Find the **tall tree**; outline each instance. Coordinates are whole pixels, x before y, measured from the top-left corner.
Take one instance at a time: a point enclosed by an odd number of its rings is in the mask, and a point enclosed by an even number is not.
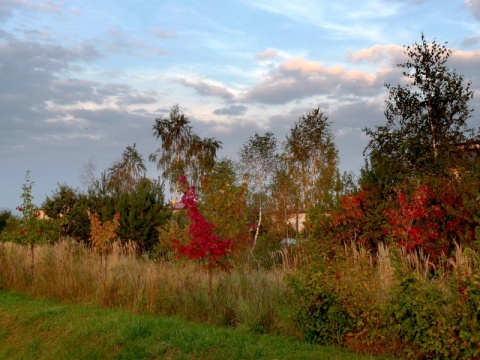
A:
[[[94,186],[95,179],[96,165],[93,158],[89,158],[82,166],[80,177],[80,181],[87,191]]]
[[[123,151],[121,160],[113,163],[113,164],[108,170],[109,184],[112,190],[118,193],[124,192],[132,192],[141,179],[145,177],[146,169],[143,158],[136,148],[136,143],[131,146],[127,146],[125,150]]]
[[[246,184],[238,184],[237,179],[237,175],[234,163],[231,159],[226,158],[218,160],[212,169],[202,180],[199,207],[201,212],[208,221],[216,225],[214,231],[222,238],[232,239],[237,249],[245,247],[248,237],[248,230],[246,226]]]
[[[365,151],[369,155],[371,168],[382,182],[391,183],[405,176],[409,177],[419,174],[435,175],[442,171],[448,170],[456,147],[462,143],[467,143],[474,140],[474,133],[467,125],[467,121],[471,116],[473,109],[468,106],[468,101],[474,96],[470,88],[470,82],[464,83],[464,78],[446,66],[447,61],[452,52],[446,45],[439,45],[434,41],[429,44],[422,33],[420,42],[406,47],[404,52],[408,58],[407,62],[399,65],[405,78],[405,85],[386,85],[389,92],[385,114],[387,123],[374,129],[363,129],[371,138]]]
[[[269,186],[269,198],[270,202],[269,206],[272,210],[274,215],[273,220],[282,236],[287,238],[294,237],[293,231],[298,230],[301,226],[298,212],[299,208],[299,186],[294,169],[290,164],[288,160],[285,156],[280,156],[272,175],[272,180]]]
[[[292,170],[296,174],[301,189],[298,193],[300,198],[299,203],[306,209],[311,209],[315,206],[321,205],[325,207],[331,205],[338,172],[338,151],[334,142],[333,134],[331,133],[329,119],[320,108],[315,108],[301,116],[291,129],[284,145],[284,150]]]
[[[252,192],[258,194],[258,215],[252,249],[256,247],[262,220],[262,214],[264,202],[265,192],[275,166],[276,160],[277,141],[272,132],[267,132],[262,136],[256,133],[244,144],[239,152],[241,168]]]
[[[217,150],[221,148],[221,142],[212,138],[201,139],[198,135],[194,134],[189,120],[180,110],[178,104],[172,107],[168,118],[161,117],[156,119],[153,128],[153,134],[156,138],[161,140],[161,146],[153,153],[149,155],[149,160],[157,163],[157,168],[163,171],[163,175],[170,184],[170,189],[174,194],[175,201],[177,200],[179,185],[179,180],[182,175],[188,174],[193,184],[198,184],[199,180],[203,173],[209,169],[213,165]]]

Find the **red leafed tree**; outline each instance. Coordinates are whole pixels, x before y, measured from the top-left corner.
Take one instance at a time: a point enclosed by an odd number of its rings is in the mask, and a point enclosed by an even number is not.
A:
[[[386,213],[389,219],[388,226],[384,228],[384,232],[398,244],[405,247],[410,251],[421,248],[435,259],[437,259],[439,255],[448,253],[448,242],[441,230],[440,225],[445,219],[445,213],[441,207],[436,202],[436,194],[428,185],[417,187],[410,198],[401,190],[397,190],[397,196],[398,208],[386,210]]]
[[[319,236],[323,238],[333,236],[334,244],[341,245],[349,244],[353,243],[364,246],[372,251],[376,250],[379,241],[383,241],[383,234],[378,230],[385,221],[385,216],[383,212],[383,205],[378,202],[375,196],[375,193],[368,189],[365,189],[355,194],[347,194],[342,197],[340,207],[332,211],[331,215],[325,219],[326,225],[324,229],[328,232]]]
[[[388,218],[388,224],[383,230],[386,235],[400,245],[405,247],[410,251],[421,249],[430,256],[433,261],[437,261],[442,254],[448,256],[455,242],[463,244],[471,244],[475,237],[475,228],[476,224],[472,212],[465,203],[462,189],[454,182],[445,182],[441,182],[437,190],[429,184],[416,187],[410,196],[401,190],[397,190],[397,208],[385,211]]]
[[[213,231],[215,225],[207,221],[198,210],[198,196],[194,186],[189,186],[185,176],[181,176],[180,183],[185,188],[181,201],[184,206],[187,215],[190,221],[189,232],[191,241],[184,245],[177,240],[173,240],[172,249],[180,256],[185,256],[192,260],[198,260],[202,261],[207,269],[213,269],[218,268],[227,269],[228,266],[225,260],[226,256],[230,255],[234,250],[234,242],[230,239],[220,239],[218,235]]]

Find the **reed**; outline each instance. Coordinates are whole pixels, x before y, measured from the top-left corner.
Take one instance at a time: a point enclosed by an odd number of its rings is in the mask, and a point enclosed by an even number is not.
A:
[[[288,316],[294,300],[292,293],[284,279],[285,275],[292,272],[296,259],[287,253],[274,255],[273,265],[267,272],[259,263],[248,262],[227,272],[213,272],[212,283],[213,292],[209,292],[209,273],[193,262],[156,262],[144,257],[138,257],[134,243],[121,244],[116,242],[106,260],[101,261],[98,254],[81,244],[64,240],[54,244],[35,247],[36,268],[34,276],[30,274],[29,249],[17,244],[5,243],[0,245],[0,287],[42,298],[46,298],[75,303],[89,303],[106,307],[114,307],[126,309],[139,313],[177,315],[189,320],[238,326],[262,332],[282,332],[291,335],[297,333],[292,319]]]

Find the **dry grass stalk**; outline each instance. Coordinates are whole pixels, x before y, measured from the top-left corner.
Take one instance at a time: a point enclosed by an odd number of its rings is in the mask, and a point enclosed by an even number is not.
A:
[[[268,271],[260,270],[252,264],[233,269],[231,273],[215,273],[212,279],[213,293],[208,296],[209,276],[201,267],[191,262],[181,263],[159,263],[136,256],[136,248],[132,242],[122,245],[118,243],[114,244],[107,263],[102,265],[98,261],[98,255],[90,249],[76,243],[64,241],[51,245],[39,246],[35,248],[37,263],[35,276],[31,277],[29,271],[29,250],[20,245],[7,243],[0,248],[0,287],[30,294],[35,296],[73,302],[86,302],[108,307],[121,307],[137,312],[171,314],[179,315],[188,319],[240,325],[250,327],[260,327],[270,330],[280,327],[280,314],[289,301],[294,301],[291,293],[284,280],[284,275],[296,263],[293,257],[288,258],[289,265],[275,267]]]

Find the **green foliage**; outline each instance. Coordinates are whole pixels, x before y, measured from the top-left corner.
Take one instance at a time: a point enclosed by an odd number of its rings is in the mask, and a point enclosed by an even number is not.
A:
[[[30,179],[29,171],[27,171],[26,180],[22,187],[23,191],[21,196],[22,200],[22,204],[16,208],[22,214],[18,222],[12,221],[9,227],[14,233],[7,235],[8,240],[26,245],[30,245],[32,249],[35,244],[51,243],[59,239],[60,233],[59,225],[57,222],[38,218],[41,214],[33,202],[32,188],[34,183]]]
[[[391,302],[387,308],[388,320],[392,324],[388,330],[392,337],[397,337],[405,344],[404,353],[408,358],[426,357],[431,358],[461,358],[460,348],[454,345],[458,340],[456,335],[458,331],[456,313],[454,308],[455,302],[448,290],[442,288],[409,269],[402,269],[401,267],[396,269],[396,278],[398,283],[392,290]]]
[[[114,162],[112,166],[108,170],[108,184],[111,192],[118,194],[124,192],[132,192],[140,180],[145,177],[146,169],[143,158],[136,149],[136,143],[132,146],[127,146],[123,153],[120,161]]]
[[[411,359],[426,358],[477,358],[480,354],[480,254],[470,249],[457,246],[452,257],[444,259],[435,268],[427,257],[380,246],[377,254],[373,256],[363,248],[354,246],[333,252],[311,251],[306,266],[290,279],[297,296],[299,305],[297,320],[307,339],[317,342],[342,344],[355,351],[401,355]]]
[[[116,232],[122,240],[133,240],[138,244],[140,248],[148,251],[152,250],[157,242],[158,236],[156,228],[166,223],[170,215],[164,204],[164,198],[163,187],[156,182],[143,177],[138,183],[134,189],[130,192],[124,192],[119,195],[115,202],[114,211],[120,215],[120,226]]]
[[[173,105],[168,118],[156,118],[153,127],[153,134],[156,138],[161,140],[161,146],[153,153],[149,155],[149,160],[157,163],[157,168],[163,170],[163,176],[170,184],[170,190],[176,195],[179,189],[179,180],[181,176],[187,174],[194,185],[198,184],[203,175],[209,171],[213,165],[217,150],[221,148],[221,142],[213,138],[206,138],[202,139],[193,132],[189,119],[181,112],[178,105]]]
[[[384,290],[381,285],[375,269],[371,265],[371,258],[364,248],[351,247],[343,251],[339,249],[334,252],[325,250],[310,242],[309,255],[306,266],[302,269],[291,279],[291,283],[298,297],[299,303],[297,315],[297,320],[307,340],[324,344],[342,344],[363,352],[383,352],[383,345],[377,333],[382,326],[381,319],[381,300]]]
[[[241,169],[243,173],[243,179],[245,179],[250,191],[250,195],[256,194],[256,197],[251,197],[252,200],[257,199],[257,202],[252,202],[253,207],[257,208],[258,217],[255,221],[255,232],[252,249],[256,247],[261,226],[264,206],[267,187],[276,165],[277,157],[276,158],[277,140],[272,132],[266,132],[263,136],[256,133],[242,146],[239,152]]]
[[[0,232],[0,241],[3,242],[18,242],[18,238],[21,231],[20,218],[16,216],[12,216],[6,220],[4,229]]]
[[[387,85],[389,92],[389,98],[386,102],[386,125],[364,130],[371,139],[368,144],[367,149],[372,169],[376,174],[377,179],[387,184],[391,184],[407,177],[426,174],[432,175],[450,173],[452,165],[458,167],[460,159],[468,160],[457,152],[459,146],[467,146],[477,139],[474,132],[467,127],[467,121],[471,116],[473,109],[468,106],[468,101],[472,99],[474,93],[470,89],[470,81],[465,85],[462,77],[446,67],[446,63],[452,52],[444,45],[438,45],[435,41],[428,43],[422,33],[421,43],[406,47],[405,52],[408,58],[407,63],[397,65],[403,69],[403,75],[408,79],[407,84],[394,87]]]
[[[58,184],[58,187],[51,197],[47,196],[42,205],[44,211],[48,218],[55,220],[61,227],[61,235],[72,237],[78,240],[85,240],[89,238],[90,230],[90,224],[88,216],[88,210],[87,197],[67,185]]]
[[[214,231],[221,239],[232,239],[235,245],[237,253],[244,249],[249,237],[248,230],[246,226],[247,221],[246,202],[246,193],[247,189],[245,184],[237,184],[237,176],[232,159],[223,159],[215,163],[212,169],[202,180],[201,184],[199,208],[205,219],[215,225]]]
[[[324,208],[331,207],[334,199],[333,195],[336,182],[336,176],[338,172],[338,151],[334,143],[333,135],[330,129],[330,124],[326,115],[320,108],[315,108],[304,115],[295,123],[287,137],[284,147],[285,154],[292,170],[300,186],[300,190],[297,195],[299,197],[298,202],[304,209],[310,209],[321,204]]]
[[[89,211],[93,213],[99,214],[101,222],[111,220],[116,213],[120,214],[120,225],[116,232],[123,241],[131,240],[136,242],[141,250],[151,251],[157,242],[158,236],[156,228],[166,223],[169,217],[169,212],[165,209],[164,200],[163,186],[154,181],[147,178],[141,178],[130,192],[125,191],[117,193],[112,193],[108,191],[108,187],[104,186],[108,182],[104,177],[104,181],[97,182],[95,188],[90,190],[88,198],[88,203]]]
[[[162,225],[157,227],[156,229],[158,233],[158,241],[154,246],[150,255],[154,259],[160,261],[174,261],[176,258],[175,254],[172,249],[173,240],[176,240],[182,243],[187,243],[190,237],[188,229],[189,221],[184,211],[178,211],[180,212],[173,213],[168,221]]]
[[[281,238],[292,238],[296,237],[295,230],[290,221],[299,210],[303,209],[298,196],[300,189],[299,184],[296,177],[295,170],[287,160],[285,156],[281,156],[273,173],[272,180],[269,186],[269,197],[267,200],[267,209],[271,222],[271,226],[267,226],[268,232],[279,234]],[[269,219],[265,219],[267,223]]]
[[[5,209],[0,211],[0,234],[7,226],[8,220],[14,217],[14,216],[10,210],[7,210]]]

